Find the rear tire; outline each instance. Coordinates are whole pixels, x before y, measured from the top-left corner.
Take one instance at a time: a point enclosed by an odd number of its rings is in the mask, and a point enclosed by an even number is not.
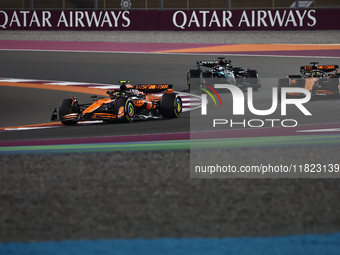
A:
[[[204,72],[202,74],[200,87],[203,88],[207,89],[205,88],[207,88],[204,84],[204,83],[210,85],[212,85],[212,75],[210,73]]]
[[[181,115],[182,109],[182,101],[181,97],[177,94],[173,93],[169,94],[164,94],[161,99],[160,102],[160,109],[161,115],[165,118],[177,118]]]
[[[126,123],[133,122],[135,115],[135,107],[133,102],[134,101],[126,97],[118,97],[116,100],[115,105],[114,103],[113,113],[117,115],[117,120],[119,120]]]
[[[335,95],[336,97],[340,97],[339,85],[340,83],[340,76],[333,76],[335,77],[331,77],[329,81],[329,85],[331,89],[335,91]]]
[[[278,102],[281,102],[281,88],[284,87],[289,87],[289,79],[287,78],[281,78],[280,80],[279,78],[278,85]]]
[[[260,87],[261,89],[261,85],[260,78],[256,70],[247,70],[247,78],[248,82],[250,82],[251,83],[254,90],[255,91],[257,91]]]
[[[187,75],[187,83],[189,90],[190,88],[190,79],[193,78],[199,78],[201,74],[201,71],[199,69],[196,69],[192,70],[188,70]]]
[[[76,120],[61,120],[63,117],[64,116],[71,113],[76,113],[80,112],[72,107],[73,100],[69,98],[70,99],[65,99],[61,102],[59,107],[58,110],[58,116],[61,121],[62,124],[65,125],[69,126],[70,125],[76,125],[78,121]]]

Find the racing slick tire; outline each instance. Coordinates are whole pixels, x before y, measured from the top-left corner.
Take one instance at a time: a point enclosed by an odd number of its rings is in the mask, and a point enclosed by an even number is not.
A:
[[[127,97],[118,97],[116,100],[115,105],[114,103],[113,113],[117,115],[117,120],[128,123],[131,122],[133,122],[135,115],[135,106],[133,102],[134,101]]]
[[[190,88],[190,79],[193,78],[199,78],[201,74],[201,71],[198,69],[191,69],[193,70],[188,70],[187,75],[187,83],[189,90]]]
[[[180,96],[178,94],[174,93],[169,93],[171,94],[164,94],[161,99],[160,102],[160,111],[161,115],[165,118],[177,118],[181,115],[182,109],[182,100]]]
[[[72,125],[76,125],[78,121],[76,120],[62,120],[63,116],[71,113],[75,113],[80,112],[75,109],[73,109],[72,104],[73,101],[70,97],[69,99],[65,99],[61,102],[59,107],[58,110],[58,116],[61,121],[62,124],[68,126]]]
[[[252,86],[254,91],[257,91],[260,87],[261,89],[261,85],[260,78],[256,70],[247,70],[247,79],[251,79],[246,82],[248,82],[252,84],[254,85]]]
[[[204,72],[202,74],[200,87],[204,88],[206,89],[207,87],[202,83],[205,83],[211,85],[212,81],[211,79],[212,77],[210,73]]]
[[[279,78],[278,85],[278,102],[281,102],[281,88],[284,87],[289,87],[289,79],[287,78],[281,78],[280,80]]]
[[[340,76],[336,75],[336,76],[330,78],[329,82],[329,86],[331,90],[335,91],[335,95],[336,97],[340,97],[339,84],[340,86]]]
[[[203,72],[202,74],[202,78],[211,78],[211,74],[209,73]]]
[[[316,90],[313,86],[313,89],[310,91],[311,95],[311,100],[315,100],[316,98]]]

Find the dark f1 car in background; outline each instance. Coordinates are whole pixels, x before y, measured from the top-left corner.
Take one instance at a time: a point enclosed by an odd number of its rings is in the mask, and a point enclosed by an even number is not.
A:
[[[317,96],[328,96],[339,97],[340,83],[340,74],[338,73],[339,69],[339,65],[318,65],[318,62],[312,62],[307,66],[301,66],[300,71],[301,75],[288,75],[287,78],[283,78],[279,79],[278,84],[278,99],[281,100],[281,87],[298,87],[307,89],[311,94],[312,98],[315,98]],[[287,93],[287,96],[293,97],[295,96],[304,97],[305,95],[301,93]]]
[[[261,88],[261,83],[260,78],[256,70],[246,69],[243,67],[235,67],[231,64],[231,60],[227,60],[223,57],[221,57],[216,60],[206,61],[197,61],[197,69],[189,69],[187,73],[187,83],[190,90],[191,84],[193,78],[199,78],[201,83],[204,83],[206,78],[221,78],[225,80],[228,84],[232,84],[237,86],[244,90],[248,87],[252,87],[255,91]],[[205,67],[210,68],[204,70],[200,67]],[[222,82],[214,81],[216,83],[220,83]]]
[[[122,81],[121,83],[120,90],[110,90],[106,92],[110,97],[103,98],[99,98],[96,96],[90,96],[94,99],[93,103],[80,104],[76,97],[65,99],[60,104],[59,108],[55,108],[52,114],[51,121],[60,120],[65,125],[74,125],[81,121],[103,120],[104,122],[108,122],[118,120],[124,122],[131,122],[135,119],[166,118],[178,118],[182,111],[182,101],[180,96],[176,93],[174,93],[171,84],[141,84],[133,86],[129,84],[125,84],[129,81]]]

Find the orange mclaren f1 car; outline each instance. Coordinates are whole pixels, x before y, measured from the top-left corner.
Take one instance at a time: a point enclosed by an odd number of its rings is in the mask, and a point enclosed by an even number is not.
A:
[[[278,95],[279,101],[281,98],[281,87],[299,87],[304,88],[310,91],[312,98],[319,96],[329,96],[340,97],[340,73],[338,73],[339,69],[339,65],[318,65],[318,62],[312,62],[307,66],[301,66],[300,71],[301,75],[289,75],[285,78],[279,79],[278,86]],[[305,96],[301,93],[287,93],[287,96]]]
[[[74,125],[81,121],[103,120],[105,122],[117,121],[128,122],[132,122],[136,119],[165,118],[178,118],[182,111],[182,101],[180,96],[176,93],[175,94],[171,84],[141,84],[133,86],[127,81],[121,81],[122,84],[119,90],[111,90],[107,91],[108,97],[100,98],[96,96],[90,96],[94,99],[94,103],[80,104],[75,96],[61,101],[59,108],[55,108],[51,117],[51,121],[58,120],[65,125]]]

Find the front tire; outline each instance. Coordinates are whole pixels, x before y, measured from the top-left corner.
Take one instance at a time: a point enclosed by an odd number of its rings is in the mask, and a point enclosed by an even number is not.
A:
[[[126,97],[118,97],[115,102],[114,106],[113,113],[117,115],[117,120],[119,120],[126,123],[133,122],[135,115],[135,107],[133,102],[134,101]]]
[[[64,116],[72,113],[76,113],[80,112],[76,109],[72,107],[73,101],[73,100],[69,98],[70,99],[65,99],[61,102],[59,107],[58,110],[58,116],[61,121],[62,124],[68,126],[72,125],[76,125],[78,121],[76,120],[62,120]]]
[[[180,117],[182,110],[182,101],[181,97],[177,94],[173,93],[169,94],[164,94],[161,99],[160,102],[160,109],[161,115],[165,118],[176,118]]]

